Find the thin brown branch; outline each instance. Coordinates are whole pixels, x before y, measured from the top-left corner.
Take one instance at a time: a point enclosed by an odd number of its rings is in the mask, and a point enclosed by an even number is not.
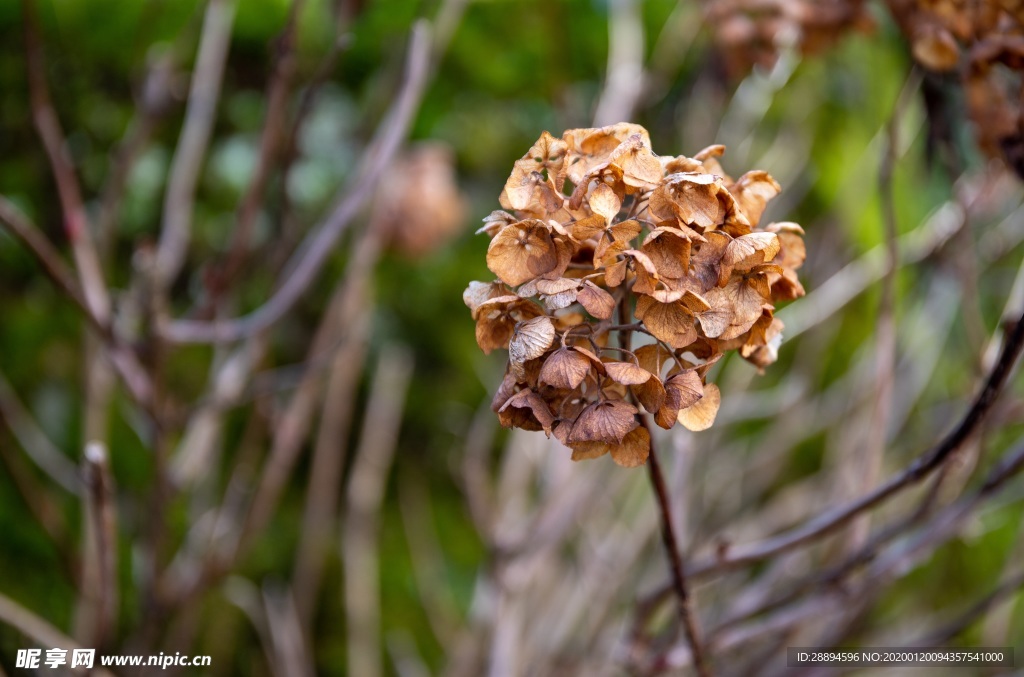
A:
[[[23,9],[30,105],[33,122],[42,141],[57,188],[58,196],[63,214],[65,232],[71,245],[79,280],[82,286],[84,300],[91,313],[102,324],[108,322],[111,306],[108,292],[104,282],[99,258],[93,240],[81,191],[72,161],[67,150],[63,132],[51,97],[46,75],[46,66],[38,26],[35,3],[30,0],[23,0]]]
[[[156,253],[156,282],[162,289],[170,284],[182,268],[191,236],[192,216],[196,188],[214,124],[230,40],[235,7],[234,0],[210,0],[207,6],[182,130],[173,159],[163,205],[162,230]]]
[[[694,563],[688,573],[692,576],[702,577],[720,573],[757,562],[819,539],[833,532],[860,514],[883,502],[903,489],[916,484],[928,476],[969,439],[987,417],[1003,388],[1024,347],[1024,316],[1012,328],[1000,357],[968,411],[951,432],[930,450],[922,454],[902,471],[860,498],[827,512],[787,532],[760,542],[731,547],[719,556],[707,561]]]
[[[53,245],[21,213],[9,200],[0,195],[0,222],[29,250],[51,280],[82,312],[88,323],[104,341],[108,356],[128,390],[141,406],[151,413],[152,386],[149,376],[133,352],[114,332],[108,318],[97,314],[80,289],[70,268],[66,265]]]
[[[276,56],[266,95],[267,105],[258,158],[252,177],[239,205],[236,216],[236,226],[232,234],[227,257],[220,278],[221,292],[240,271],[247,257],[255,221],[264,203],[270,178],[280,155],[286,127],[289,98],[297,68],[297,59],[295,47],[298,19],[304,5],[304,0],[293,0],[285,28],[275,45]]]
[[[87,491],[83,513],[84,519],[83,573],[81,578],[79,605],[76,611],[75,634],[85,646],[98,647],[105,646],[116,626],[116,617],[118,604],[117,569],[117,526],[115,496],[107,452],[103,444],[92,442],[86,446],[83,462],[83,473]]]
[[[652,444],[647,464],[652,484],[657,500],[661,524],[661,532],[663,543],[669,559],[673,587],[678,603],[679,614],[686,638],[692,654],[692,660],[699,677],[708,677],[712,674],[708,666],[697,620],[692,608],[692,602],[688,587],[688,583],[674,529],[668,491],[653,444],[653,435],[651,435]],[[645,414],[641,414],[640,421],[650,434],[652,430]]]
[[[418,107],[426,86],[431,53],[430,28],[422,19],[413,29],[407,59],[405,81],[392,109],[379,128],[377,135],[365,154],[365,166],[354,186],[349,190],[321,225],[310,233],[287,265],[281,282],[269,300],[250,314],[232,319],[210,322],[178,320],[163,328],[164,337],[172,343],[203,343],[236,341],[268,328],[281,319],[303,295],[315,280],[343,234],[371,197],[378,182],[402,143]]]

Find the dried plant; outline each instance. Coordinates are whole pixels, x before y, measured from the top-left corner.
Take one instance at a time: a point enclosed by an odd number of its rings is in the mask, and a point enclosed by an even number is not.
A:
[[[414,259],[428,255],[449,241],[462,225],[466,210],[465,201],[458,189],[455,171],[453,150],[442,142],[424,142],[412,147],[393,163],[386,186],[380,188],[375,197],[370,227],[389,234],[392,246],[404,255]]]
[[[623,123],[601,128],[568,130],[559,140],[546,132],[516,164],[499,199],[504,210],[489,214],[481,231],[491,236],[486,262],[498,280],[471,283],[463,296],[476,322],[476,337],[481,350],[509,349],[508,367],[491,405],[504,426],[543,431],[572,448],[574,461],[609,455],[622,467],[643,466],[650,452],[650,432],[639,414],[649,412],[658,426],[669,430],[678,422],[692,431],[706,430],[713,424],[720,402],[719,388],[707,380],[710,367],[730,350],[761,368],[775,361],[783,327],[773,315],[775,302],[797,298],[805,293],[795,273],[806,256],[800,226],[787,222],[759,224],[767,203],[781,187],[764,171],[753,170],[733,181],[717,162],[725,147],[711,146],[691,157],[659,157],[653,153],[647,131],[638,125]],[[631,347],[634,333],[650,336],[644,345]]]
[[[1024,142],[1021,131],[1022,110],[1021,99],[1024,88],[1024,4],[1013,0],[970,2],[961,0],[891,0],[889,4],[895,20],[910,43],[914,59],[928,71],[953,74],[964,91],[968,116],[973,123],[978,144],[982,151],[990,157],[1003,157],[1019,174],[1024,175]]]
[[[771,67],[777,59],[781,47],[785,44],[795,45],[803,55],[817,54],[834,45],[839,38],[851,31],[869,32],[875,25],[863,0],[708,0],[704,5],[706,22],[711,28],[727,69],[732,76],[743,75],[754,66]]]

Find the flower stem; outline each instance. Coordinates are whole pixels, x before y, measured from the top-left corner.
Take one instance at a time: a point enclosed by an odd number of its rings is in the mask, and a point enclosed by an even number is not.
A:
[[[660,514],[662,541],[668,555],[672,575],[673,587],[679,606],[679,614],[692,655],[693,663],[699,677],[710,677],[711,673],[707,664],[697,622],[692,610],[686,577],[675,534],[669,503],[667,487],[653,444],[653,435],[652,444],[647,464],[652,485],[654,489]],[[650,433],[650,428],[646,415],[640,415],[640,422]]]

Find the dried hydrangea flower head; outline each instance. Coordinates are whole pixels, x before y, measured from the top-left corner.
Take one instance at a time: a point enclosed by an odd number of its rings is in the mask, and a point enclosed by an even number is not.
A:
[[[1004,159],[1024,178],[1024,142],[1020,122],[1024,114],[1021,95],[1024,90],[1024,3],[1019,0],[893,0],[889,5],[898,26],[910,43],[915,60],[929,71],[958,76],[979,147],[991,157]]]
[[[846,34],[852,32],[868,33],[875,28],[865,0],[705,0],[703,4],[706,25],[710,27],[727,71],[732,77],[742,77],[755,66],[771,68],[778,58],[780,50],[787,44],[793,45],[803,55],[815,55],[833,46]]]
[[[447,145],[439,142],[422,142],[412,147],[392,164],[387,182],[375,197],[371,219],[371,228],[387,233],[392,246],[406,256],[415,259],[426,257],[450,240],[463,225],[466,212],[465,201],[458,188],[453,150]]]
[[[783,327],[773,314],[776,301],[794,299],[805,293],[795,273],[805,258],[802,228],[793,223],[760,223],[767,203],[781,187],[764,171],[750,171],[733,181],[717,162],[725,148],[713,145],[692,157],[659,157],[652,152],[648,132],[638,125],[622,123],[602,128],[569,130],[558,139],[545,132],[529,152],[516,162],[499,200],[504,209],[490,213],[480,231],[491,238],[486,261],[497,280],[471,283],[463,295],[476,323],[476,339],[483,352],[508,349],[508,369],[491,405],[504,426],[543,431],[572,448],[574,461],[610,454],[616,463],[630,467],[642,465],[649,455],[650,434],[638,417],[646,412],[665,430],[679,423],[692,431],[712,426],[721,400],[718,387],[707,381],[709,368],[731,349],[761,369],[775,361]]]

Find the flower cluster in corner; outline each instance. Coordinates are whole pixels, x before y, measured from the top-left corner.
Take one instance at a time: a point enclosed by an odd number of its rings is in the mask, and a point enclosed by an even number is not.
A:
[[[571,448],[574,461],[609,455],[622,467],[644,465],[650,451],[650,433],[639,417],[649,413],[659,427],[670,429],[677,423],[697,432],[713,425],[721,393],[707,378],[710,367],[731,349],[761,369],[775,361],[783,327],[773,315],[775,302],[800,297],[804,292],[795,272],[805,258],[802,228],[788,221],[761,225],[762,212],[781,187],[765,171],[750,171],[733,181],[718,164],[725,147],[711,146],[691,157],[654,155],[646,129],[636,124],[621,123],[607,127],[566,131],[560,139],[545,132],[527,154],[517,161],[500,197],[502,209],[489,214],[481,231],[491,237],[486,261],[497,280],[471,283],[463,295],[476,323],[476,339],[483,352],[508,349],[507,372],[491,404],[503,426],[545,431]]]

